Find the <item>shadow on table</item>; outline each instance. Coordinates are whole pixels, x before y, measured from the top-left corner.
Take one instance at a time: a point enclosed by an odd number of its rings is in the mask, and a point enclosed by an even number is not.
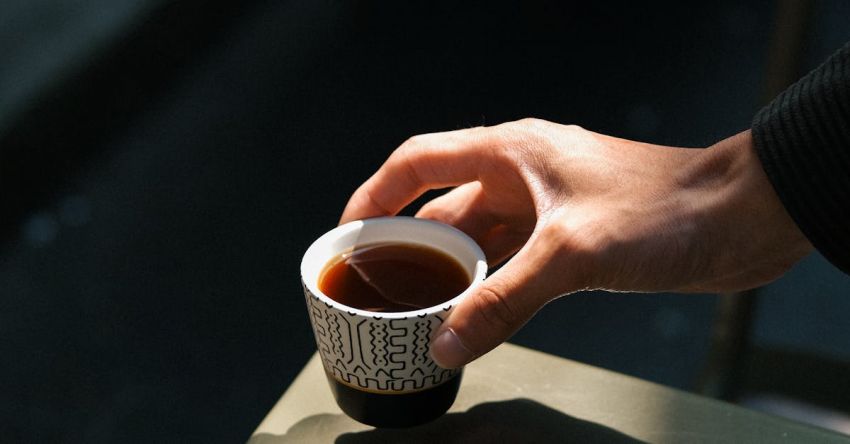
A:
[[[511,443],[515,442],[556,443],[572,442],[617,444],[643,442],[600,424],[571,417],[530,399],[519,398],[512,400],[479,404],[465,412],[447,414],[432,423],[406,429],[373,429],[361,432],[347,432],[355,422],[344,415],[334,414],[323,414],[307,417],[290,428],[285,435],[258,434],[249,439],[249,444],[283,444],[309,442],[344,444],[391,442],[442,444],[480,442]]]

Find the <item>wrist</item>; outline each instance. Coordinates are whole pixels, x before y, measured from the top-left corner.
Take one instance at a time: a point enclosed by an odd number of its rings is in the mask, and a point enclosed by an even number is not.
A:
[[[690,166],[684,169],[681,181],[688,193],[698,228],[699,251],[711,258],[708,263],[714,271],[710,282],[703,283],[713,291],[726,291],[741,290],[764,284],[779,277],[796,262],[814,249],[786,211],[762,167],[754,148],[750,131],[744,131],[696,153]]]

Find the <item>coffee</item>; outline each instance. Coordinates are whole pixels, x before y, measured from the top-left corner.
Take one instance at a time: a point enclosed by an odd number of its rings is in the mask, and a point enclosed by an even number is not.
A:
[[[434,306],[447,301],[462,293],[471,283],[470,277],[462,266],[453,257],[433,248],[417,244],[388,242],[361,245],[330,260],[319,278],[319,289],[330,298],[347,306],[368,311],[383,312],[397,312],[412,311]]]

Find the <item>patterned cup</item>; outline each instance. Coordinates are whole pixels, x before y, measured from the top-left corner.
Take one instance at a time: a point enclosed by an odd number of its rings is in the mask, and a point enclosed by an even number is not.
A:
[[[317,239],[307,250],[301,263],[301,276],[309,314],[317,345],[331,388],[340,408],[355,420],[378,427],[405,427],[430,421],[442,415],[453,403],[460,383],[462,369],[442,369],[430,358],[430,340],[453,307],[469,295],[475,285],[484,280],[487,269],[485,257],[478,245],[464,233],[450,226],[429,220],[406,217],[384,217],[351,222],[340,226]],[[379,242],[391,242],[420,244],[435,248],[455,258],[470,276],[471,285],[459,295],[436,306],[409,312],[370,312],[349,307],[330,298],[319,290],[318,280],[328,262],[343,253],[359,246]]]

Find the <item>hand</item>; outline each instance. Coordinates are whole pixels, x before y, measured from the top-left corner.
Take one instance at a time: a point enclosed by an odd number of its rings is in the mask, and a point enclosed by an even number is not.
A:
[[[381,168],[352,195],[339,222],[395,214],[428,189],[457,187],[423,206],[416,216],[450,223],[476,239],[493,265],[513,256],[503,267],[486,279],[468,299],[455,308],[432,342],[432,356],[443,368],[459,367],[497,346],[527,322],[541,306],[559,296],[582,290],[712,292],[741,290],[764,284],[778,277],[813,249],[785,211],[761,168],[748,131],[705,149],[674,148],[629,141],[540,120],[528,119],[506,124],[412,137],[394,152]]]

